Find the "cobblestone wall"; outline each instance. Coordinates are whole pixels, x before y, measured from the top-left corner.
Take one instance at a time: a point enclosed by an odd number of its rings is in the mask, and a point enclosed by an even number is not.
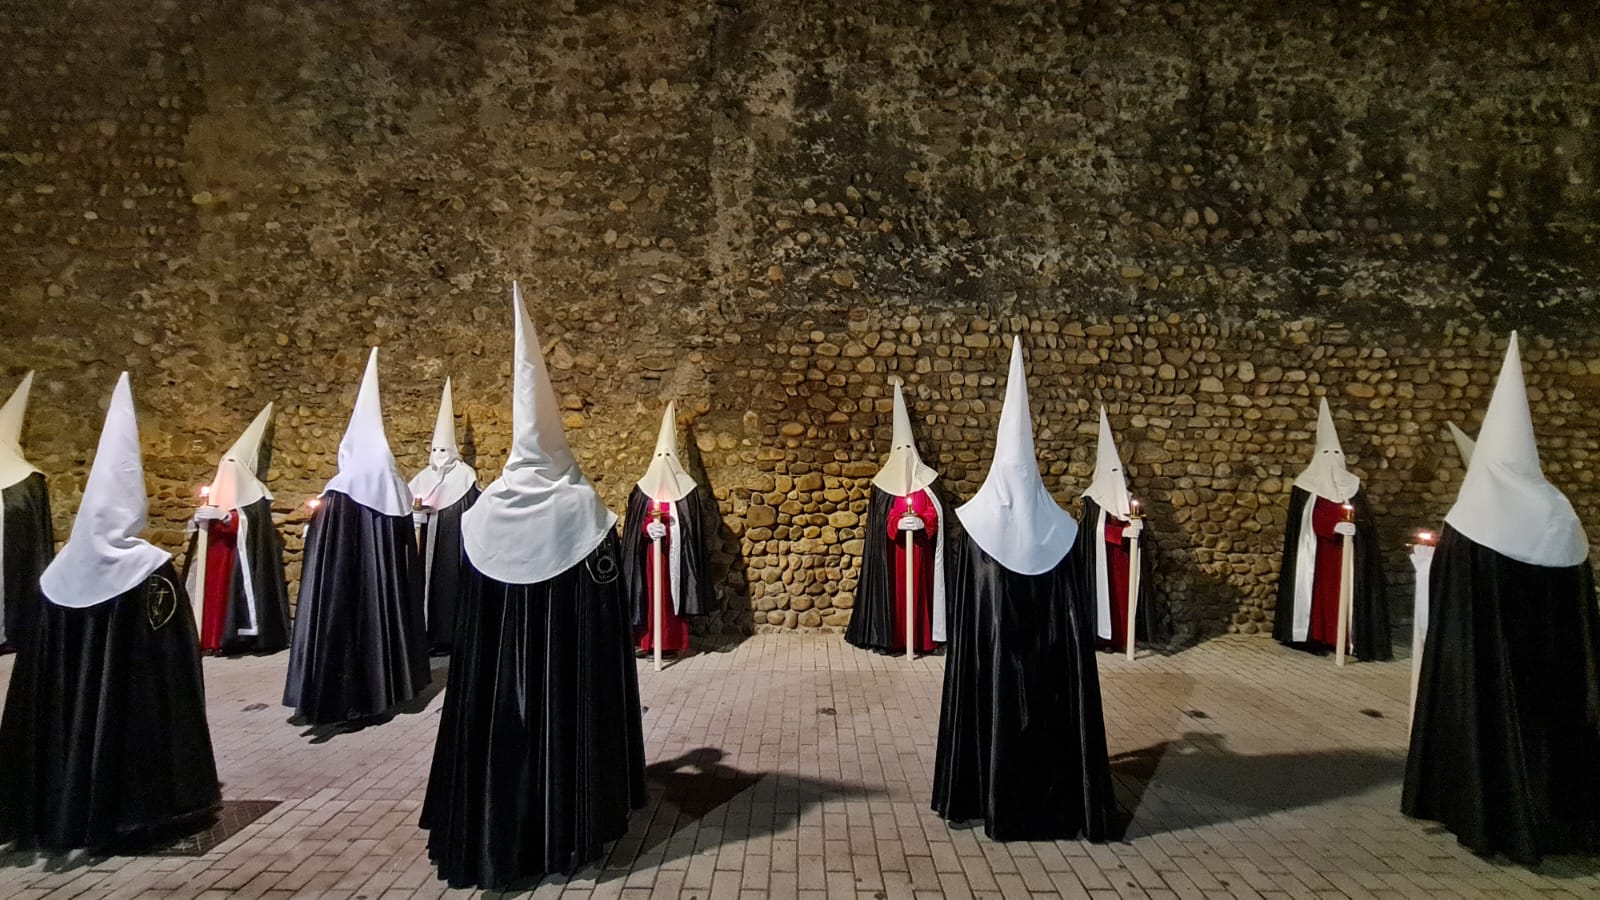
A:
[[[684,2],[226,4],[9,3],[0,21],[0,53],[12,63],[0,90],[0,375],[40,370],[26,442],[50,476],[60,537],[69,527],[106,395],[118,370],[134,372],[158,542],[175,547],[195,487],[261,403],[279,401],[273,483],[297,568],[303,501],[329,477],[366,346],[380,343],[391,441],[408,474],[423,463],[441,379],[454,376],[461,428],[487,479],[503,462],[509,425],[509,279],[520,277],[540,323],[575,449],[614,506],[646,463],[663,401],[677,398],[724,517],[715,555],[726,611],[708,628],[836,628],[845,623],[868,481],[886,447],[888,378],[904,377],[949,506],[971,495],[986,470],[1009,334],[1026,334],[1042,463],[1060,500],[1073,504],[1092,468],[1095,405],[1106,403],[1159,547],[1159,590],[1191,633],[1264,630],[1291,479],[1309,456],[1316,395],[1329,393],[1348,453],[1379,511],[1392,579],[1406,583],[1405,535],[1442,518],[1461,475],[1442,422],[1476,428],[1507,329],[1522,327],[1547,471],[1593,524],[1600,502],[1588,462],[1599,447],[1600,16],[1572,4],[980,3]]]

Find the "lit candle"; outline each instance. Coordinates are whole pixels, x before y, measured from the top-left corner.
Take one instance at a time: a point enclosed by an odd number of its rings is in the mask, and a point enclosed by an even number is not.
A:
[[[1349,522],[1353,522],[1355,518],[1354,509],[1353,505],[1349,503],[1345,503],[1342,505],[1345,521]]]
[[[211,491],[210,485],[202,485],[199,489],[199,495],[202,501],[207,501]]]
[[[312,497],[307,502],[307,508],[313,512],[321,505],[320,497]]]
[[[1141,505],[1139,500],[1130,498],[1130,518],[1141,518]]]
[[[1417,533],[1416,538],[1416,544],[1426,546],[1436,546],[1436,537],[1433,532],[1426,530],[1422,530]]]

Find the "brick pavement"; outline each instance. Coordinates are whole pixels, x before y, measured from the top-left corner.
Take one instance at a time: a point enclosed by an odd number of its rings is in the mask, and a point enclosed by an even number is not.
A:
[[[994,844],[976,828],[951,828],[928,810],[942,671],[938,657],[912,662],[857,652],[833,636],[763,636],[685,659],[659,674],[640,668],[652,800],[600,866],[531,887],[534,897],[853,898],[964,897],[1225,898],[1600,897],[1600,859],[1553,858],[1534,871],[1475,858],[1438,830],[1399,815],[1409,663],[1333,665],[1256,638],[1222,638],[1171,656],[1101,657],[1102,687],[1120,802],[1135,814],[1126,842],[1100,846],[1071,842]],[[351,731],[294,728],[278,703],[287,655],[205,662],[212,728],[226,799],[280,799],[282,804],[203,857],[36,858],[19,854],[0,857],[0,897],[356,898],[360,900],[469,896],[438,882],[416,825],[440,704],[437,691],[384,724]],[[0,660],[0,685],[9,680],[10,658]]]

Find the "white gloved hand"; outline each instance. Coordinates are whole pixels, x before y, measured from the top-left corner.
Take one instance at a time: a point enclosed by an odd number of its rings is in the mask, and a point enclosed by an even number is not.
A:
[[[216,521],[226,521],[229,516],[229,511],[220,508],[212,505],[205,505],[196,509],[194,518],[197,522]]]
[[[1143,526],[1142,520],[1138,519],[1134,519],[1124,528],[1123,537],[1126,539],[1136,538],[1142,534]]]
[[[1357,532],[1355,522],[1338,522],[1334,527],[1334,533],[1343,536],[1355,536]]]
[[[926,526],[921,518],[910,514],[901,517],[898,523],[898,529],[903,532],[906,531],[917,531],[924,530]]]
[[[651,541],[660,541],[667,535],[667,529],[665,525],[658,521],[651,521],[646,528],[646,532]]]

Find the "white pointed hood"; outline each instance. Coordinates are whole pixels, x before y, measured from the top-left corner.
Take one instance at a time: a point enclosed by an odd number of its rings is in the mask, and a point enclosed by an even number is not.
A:
[[[0,406],[0,489],[12,486],[38,471],[24,458],[21,441],[24,419],[34,373],[30,371],[26,374],[4,406]]]
[[[514,282],[515,347],[512,446],[504,470],[462,517],[463,546],[470,561],[484,575],[507,584],[531,584],[551,579],[584,560],[614,528],[617,518],[605,505],[581,471],[565,437],[560,410],[547,371],[538,337]]]
[[[347,429],[340,442],[338,453],[338,473],[325,485],[324,492],[337,491],[346,494],[358,503],[384,515],[409,515],[412,510],[412,498],[409,488],[398,472],[387,439],[382,416],[378,377],[378,348],[374,347],[371,351]]]
[[[1568,499],[1543,477],[1527,398],[1516,333],[1514,331],[1457,500],[1445,522],[1471,540],[1519,562],[1548,567],[1567,567],[1582,563],[1589,556],[1587,536]]]
[[[1109,514],[1124,520],[1131,519],[1131,498],[1128,491],[1123,465],[1117,450],[1106,410],[1103,406],[1100,408],[1096,466],[1090,486],[1082,493]]]
[[[207,498],[209,504],[225,510],[243,509],[264,498],[271,499],[273,495],[261,479],[260,464],[261,444],[273,415],[273,405],[269,402],[261,411],[220,461]]]
[[[970,538],[1005,568],[1023,575],[1037,575],[1054,568],[1071,549],[1078,528],[1069,514],[1057,504],[1045,488],[1037,465],[1020,337],[1014,339],[1010,366],[992,462],[985,481],[973,499],[955,510]]]
[[[438,510],[451,506],[470,491],[477,481],[476,473],[460,456],[455,434],[452,384],[448,377],[443,388],[429,455],[429,464],[412,478],[409,487],[420,506],[430,510]]]
[[[663,415],[658,438],[652,458],[645,475],[636,483],[640,490],[654,501],[664,503],[676,502],[693,491],[697,484],[683,468],[677,453],[677,430],[675,412],[675,404],[669,401]]]
[[[1334,503],[1346,503],[1360,489],[1360,479],[1345,468],[1345,459],[1326,398],[1319,400],[1319,408],[1315,450],[1312,462],[1296,477],[1294,485],[1316,496]]]
[[[1447,422],[1447,427],[1464,466],[1469,466],[1475,446],[1475,441],[1453,422]]]
[[[128,373],[123,372],[116,384],[82,498],[68,541],[40,577],[40,587],[48,600],[63,607],[84,608],[100,604],[137,586],[170,559],[170,554],[139,538],[147,523],[147,500],[134,404]]]
[[[897,382],[894,386],[891,447],[889,455],[883,466],[873,479],[873,484],[886,493],[899,497],[904,497],[925,489],[938,477],[938,473],[922,461],[915,445],[908,411],[904,401],[901,385]]]

